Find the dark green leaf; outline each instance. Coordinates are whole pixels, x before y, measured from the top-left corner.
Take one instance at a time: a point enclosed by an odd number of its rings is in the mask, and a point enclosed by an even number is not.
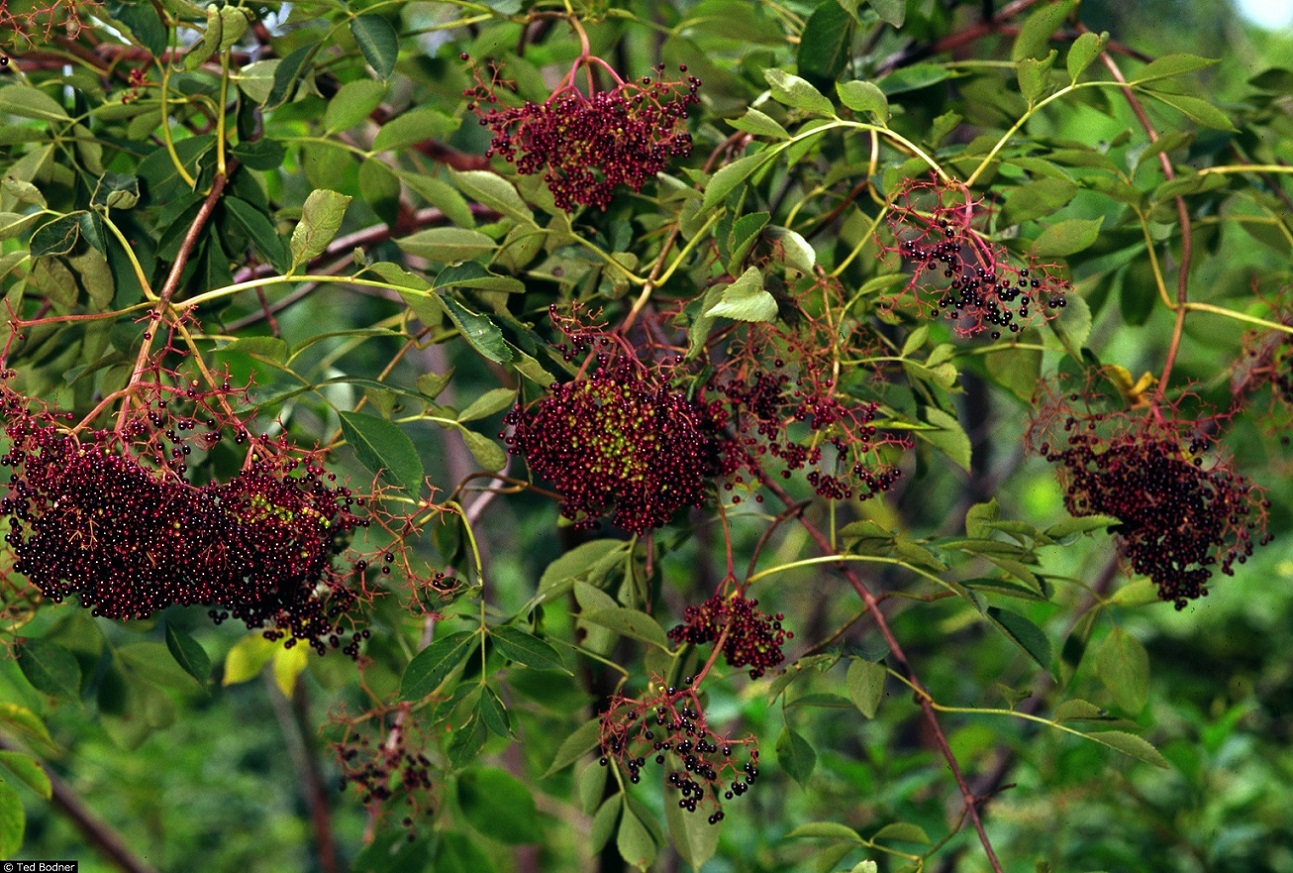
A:
[[[43,225],[33,233],[30,244],[31,254],[35,257],[66,255],[72,251],[80,237],[80,212],[75,212],[55,219]]]
[[[161,57],[165,52],[167,44],[167,28],[160,18],[157,7],[147,4],[116,2],[108,6],[109,14],[128,28],[139,44],[155,57]]]
[[[414,495],[420,493],[424,471],[421,460],[411,439],[396,425],[384,419],[362,413],[343,411],[339,413],[343,435],[355,451],[361,462],[371,471],[379,474],[388,481]]]
[[[817,755],[811,744],[802,736],[787,726],[782,731],[778,738],[775,748],[779,763],[784,771],[803,787],[816,767]]]
[[[704,811],[700,809],[694,812],[684,810],[675,802],[665,802],[665,816],[672,842],[682,859],[695,870],[699,870],[717,851],[723,823],[710,824]],[[665,796],[670,797],[672,793],[665,780]],[[661,778],[668,780],[664,771]]]
[[[487,729],[492,733],[501,737],[512,737],[510,718],[506,709],[498,695],[492,687],[486,686],[483,690],[478,709],[478,716]]]
[[[210,679],[211,667],[210,660],[203,648],[194,638],[168,621],[165,624],[166,645],[175,661],[190,675],[204,685]]]
[[[398,35],[395,28],[385,17],[375,14],[362,14],[351,20],[350,25],[351,33],[367,62],[382,79],[389,79],[393,73],[398,57]]]
[[[80,696],[81,668],[76,658],[67,648],[44,639],[27,639],[17,645],[17,661],[21,671],[34,688],[41,692],[57,697],[74,700]]]
[[[311,64],[315,55],[323,44],[321,40],[302,45],[280,60],[274,71],[273,84],[265,103],[267,109],[275,108],[293,99],[302,76]]]
[[[1028,619],[1014,612],[994,607],[987,609],[987,617],[997,627],[1014,643],[1045,670],[1051,670],[1052,651],[1050,640],[1038,626]]]
[[[408,701],[420,700],[435,691],[441,683],[466,657],[476,636],[474,631],[460,631],[438,638],[414,657],[406,667],[401,678],[400,699]]]
[[[474,710],[466,723],[457,726],[450,739],[446,750],[452,768],[459,769],[465,767],[477,759],[488,737],[488,731]]]
[[[534,635],[514,626],[506,625],[491,629],[490,636],[498,650],[510,660],[527,667],[542,670],[556,670],[568,673],[559,653],[548,643]]]
[[[139,180],[137,176],[106,172],[98,179],[90,204],[97,208],[120,209],[130,209],[137,203],[139,196]]]
[[[458,778],[457,793],[459,806],[468,822],[480,833],[488,838],[512,845],[538,842],[543,836],[532,789],[505,771],[494,768],[477,768],[464,773]]]
[[[729,235],[729,272],[735,273],[760,237],[760,233],[769,221],[770,215],[766,212],[757,212],[742,216],[732,223],[732,229]]]
[[[837,78],[849,60],[854,27],[854,21],[836,0],[822,0],[809,17],[801,33],[797,56],[798,72],[808,80],[822,86],[827,86]]]
[[[472,312],[450,297],[441,297],[442,301],[450,318],[459,329],[464,339],[481,355],[497,363],[505,363],[511,359],[511,352],[506,343],[499,328],[486,316]]]
[[[600,718],[594,718],[584,723],[567,737],[559,747],[551,763],[541,778],[545,779],[555,774],[590,752],[599,747],[602,723]]]
[[[286,272],[290,265],[288,251],[270,218],[260,209],[246,201],[234,196],[225,196],[222,202],[228,214],[246,233],[253,246],[263,253],[273,266],[279,271]]]

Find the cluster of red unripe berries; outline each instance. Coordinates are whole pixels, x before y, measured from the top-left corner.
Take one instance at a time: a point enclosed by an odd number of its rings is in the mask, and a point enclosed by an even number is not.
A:
[[[358,598],[338,577],[331,564],[352,531],[364,522],[353,512],[357,500],[311,457],[295,455],[286,442],[257,439],[240,430],[235,441],[257,443],[244,469],[228,481],[191,485],[182,474],[193,443],[208,450],[223,438],[216,422],[180,417],[161,433],[147,433],[154,423],[135,419],[123,431],[89,430],[73,435],[59,425],[54,414],[30,411],[27,400],[6,387],[0,399],[9,446],[0,463],[11,470],[0,509],[10,525],[4,539],[16,558],[13,567],[55,603],[75,595],[93,614],[116,619],[143,619],[171,605],[206,605],[217,624],[232,616],[290,646],[301,640],[322,653],[338,646],[354,657],[365,633],[346,633],[339,623]],[[148,416],[159,425],[167,422],[156,409]],[[150,454],[137,455],[140,439]]]
[[[664,66],[656,67],[655,77],[644,77],[639,81],[622,81],[606,63],[595,57],[582,57],[555,91],[543,103],[526,102],[519,106],[500,106],[497,92],[501,84],[496,72],[489,83],[480,82],[463,93],[471,100],[469,107],[480,115],[480,124],[489,128],[493,138],[487,156],[500,156],[523,175],[542,174],[557,207],[571,212],[581,204],[607,210],[619,185],[638,191],[665,168],[670,159],[686,157],[693,148],[686,124],[688,108],[698,103],[700,80],[692,76],[676,81],[664,80]],[[608,71],[618,84],[613,90],[581,92],[572,82],[580,67],[588,71],[590,82],[596,65]]]
[[[913,274],[904,291],[914,294],[922,311],[926,306],[955,324],[956,333],[968,337],[988,330],[993,340],[1051,318],[1066,304],[1066,286],[1054,273],[1054,266],[1031,263],[1022,267],[1011,262],[1003,246],[986,238],[978,226],[987,220],[988,211],[963,188],[938,181],[910,180],[895,196],[887,219],[895,242],[884,250],[895,251],[913,266]]]
[[[561,513],[579,525],[592,526],[597,518],[613,510],[613,523],[640,536],[664,525],[684,506],[700,506],[705,500],[707,483],[718,471],[718,454],[706,409],[678,391],[657,383],[639,362],[628,357],[599,354],[593,375],[553,386],[548,395],[529,408],[515,407],[503,420],[512,429],[500,435],[514,454],[523,455],[532,472],[552,483],[561,495]]]
[[[688,606],[684,613],[684,622],[667,632],[673,642],[700,645],[722,639],[722,651],[730,667],[739,668],[748,666],[751,680],[760,678],[767,669],[779,665],[785,659],[780,646],[795,635],[781,626],[784,616],[780,613],[770,616],[757,608],[758,602],[738,595],[728,596],[719,593],[699,605]]]
[[[667,784],[680,795],[677,804],[683,811],[694,812],[703,805],[713,810],[708,817],[709,824],[716,824],[724,818],[720,802],[742,796],[758,778],[758,751],[753,739],[730,740],[715,733],[708,727],[691,677],[686,677],[682,687],[669,686],[650,698],[640,701],[617,696],[602,718],[601,737],[602,767],[616,760],[628,773],[630,783],[638,783],[649,758],[659,765],[670,766]],[[739,763],[735,753],[744,747],[748,750],[746,761]]]

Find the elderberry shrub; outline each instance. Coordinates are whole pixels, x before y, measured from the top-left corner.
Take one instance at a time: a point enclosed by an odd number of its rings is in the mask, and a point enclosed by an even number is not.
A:
[[[561,514],[583,528],[594,525],[597,518],[611,512],[615,525],[640,536],[666,524],[681,507],[703,505],[708,481],[718,473],[718,452],[707,410],[680,392],[660,383],[634,358],[597,353],[593,375],[553,386],[548,395],[529,407],[516,406],[503,418],[510,431],[500,435],[513,454],[524,456],[531,471],[554,485],[561,496]]]
[[[785,659],[780,646],[795,635],[781,626],[784,616],[780,613],[770,616],[757,609],[758,602],[739,595],[728,596],[718,593],[701,604],[686,607],[683,623],[670,630],[667,635],[675,642],[698,645],[723,639],[722,649],[728,664],[736,668],[748,666],[750,679],[759,679],[767,669],[779,665]]]
[[[627,772],[631,783],[641,782],[641,772],[651,761],[668,768],[667,785],[679,794],[678,807],[688,812],[695,812],[703,806],[711,811],[707,818],[711,825],[724,819],[722,802],[744,795],[758,778],[759,753],[754,737],[733,740],[718,734],[708,725],[692,677],[687,677],[679,688],[653,683],[656,692],[639,701],[616,694],[602,718],[600,740],[601,766],[607,766],[613,761]],[[738,754],[742,749],[747,753],[742,763]]]
[[[1207,595],[1207,585],[1217,565],[1225,575],[1233,575],[1233,565],[1245,563],[1256,545],[1266,544],[1272,538],[1264,532],[1269,504],[1262,489],[1234,471],[1228,464],[1206,457],[1211,445],[1199,420],[1182,421],[1153,408],[1136,415],[1119,412],[1063,412],[1063,395],[1054,395],[1028,436],[1043,457],[1057,466],[1067,510],[1076,517],[1103,514],[1117,517],[1121,523],[1110,529],[1118,536],[1120,550],[1134,572],[1147,576],[1157,585],[1160,598],[1183,610],[1188,600]],[[1081,394],[1067,394],[1068,402],[1077,402]]]
[[[487,156],[500,156],[522,175],[541,174],[558,207],[569,212],[584,204],[606,211],[621,184],[636,192],[665,168],[669,160],[689,156],[693,146],[687,127],[688,108],[699,103],[700,80],[693,76],[674,81],[664,79],[664,66],[657,67],[654,76],[635,81],[622,81],[612,90],[584,94],[571,83],[581,65],[591,72],[593,62],[611,70],[601,59],[583,58],[544,103],[525,102],[522,106],[499,107],[497,69],[488,84],[481,82],[464,93],[493,137]]]
[[[957,335],[972,336],[988,331],[993,340],[1055,317],[1066,302],[1067,285],[1058,275],[1056,265],[1035,263],[1031,259],[1023,266],[1011,262],[1003,246],[989,239],[983,230],[991,211],[961,186],[936,180],[908,180],[893,196],[887,220],[894,242],[880,244],[883,252],[897,252],[914,270],[901,294],[884,302],[892,311],[904,295],[912,295],[921,314],[930,310],[954,323]]]
[[[161,433],[147,432],[153,425],[137,419],[121,430],[67,431],[52,412],[32,410],[28,401],[5,384],[0,389],[0,405],[10,446],[0,465],[11,469],[0,510],[10,521],[5,541],[15,556],[13,571],[26,577],[47,598],[57,603],[75,595],[94,615],[117,619],[144,619],[171,605],[207,605],[216,624],[231,616],[290,646],[301,640],[322,653],[339,646],[356,658],[362,633],[347,634],[340,624],[359,598],[331,565],[353,531],[364,523],[354,511],[356,500],[311,454],[299,454],[284,440],[257,439],[242,471],[226,482],[193,485],[183,477],[196,421],[184,417]],[[218,429],[210,429],[192,439],[208,449],[222,439]],[[155,409],[147,414],[159,427],[168,421]],[[252,442],[245,430],[237,431],[235,442]]]

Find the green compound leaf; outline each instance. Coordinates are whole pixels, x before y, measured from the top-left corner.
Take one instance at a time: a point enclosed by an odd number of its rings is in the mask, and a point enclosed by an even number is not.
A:
[[[728,122],[734,128],[757,135],[766,136],[776,139],[789,139],[790,135],[782,125],[774,119],[757,109],[749,108],[744,116]]]
[[[475,631],[461,631],[444,636],[436,640],[416,655],[405,668],[400,685],[400,699],[407,701],[420,700],[433,692],[443,681],[467,656],[476,635]]]
[[[366,61],[382,79],[389,79],[393,73],[398,57],[398,34],[394,26],[384,17],[376,14],[363,14],[353,19],[350,24],[351,33]]]
[[[420,492],[424,473],[422,462],[412,441],[398,426],[384,419],[362,413],[344,411],[339,413],[343,435],[355,451],[361,462],[371,471],[380,475],[393,484],[415,495]]]
[[[451,227],[442,227],[423,230],[396,241],[400,248],[410,254],[445,264],[470,260],[492,252],[497,248],[497,242],[484,234],[470,229]]]

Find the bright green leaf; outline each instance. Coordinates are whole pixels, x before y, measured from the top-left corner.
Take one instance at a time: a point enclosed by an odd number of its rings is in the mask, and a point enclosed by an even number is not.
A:
[[[1040,258],[1071,255],[1088,248],[1098,239],[1103,219],[1071,219],[1054,223],[1047,226],[1034,242],[1032,248],[1032,256]]]
[[[889,104],[885,94],[875,83],[859,80],[837,83],[836,88],[841,101],[847,107],[856,112],[870,114],[877,124],[886,125],[889,119]]]
[[[308,195],[303,206],[301,219],[293,231],[290,242],[292,263],[294,268],[322,254],[340,229],[346,209],[352,198],[334,191],[323,189],[315,189]]]
[[[800,109],[815,115],[833,116],[834,108],[830,100],[808,81],[778,68],[769,68],[764,71],[765,79],[771,87],[772,96],[777,101],[792,108]]]
[[[887,671],[884,665],[859,658],[850,661],[846,676],[846,683],[850,700],[867,719],[874,718],[883,695]]]
[[[724,316],[736,320],[754,322],[767,322],[775,319],[778,312],[777,300],[764,287],[762,274],[758,267],[751,266],[736,280],[724,288],[719,302],[704,312],[706,316]]]

